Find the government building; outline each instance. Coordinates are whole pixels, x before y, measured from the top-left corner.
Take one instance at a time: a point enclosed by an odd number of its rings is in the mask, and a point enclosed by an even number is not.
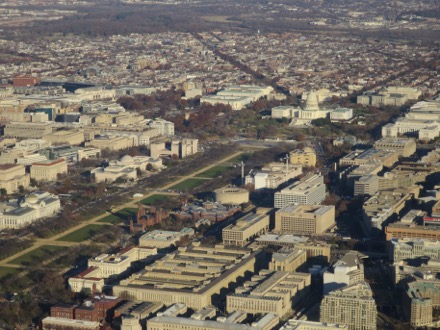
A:
[[[239,311],[251,314],[273,313],[281,317],[292,310],[292,305],[296,305],[301,298],[305,297],[310,288],[311,279],[311,275],[306,273],[285,272],[281,271],[262,270],[258,275],[252,276],[251,280],[243,284],[244,285],[235,289],[235,293],[227,295],[226,306],[227,312]]]
[[[190,246],[182,247],[150,265],[143,270],[120,282],[120,284],[113,287],[113,294],[129,300],[159,302],[169,305],[176,303],[184,303],[190,308],[198,310],[213,303],[212,296],[221,294],[222,289],[228,288],[230,284],[236,281],[238,277],[243,277],[248,273],[254,273],[256,261],[261,254],[261,250],[253,251],[249,249],[236,247],[226,247],[218,244],[214,247],[204,246],[199,243],[194,243]]]
[[[274,231],[278,233],[289,234],[295,233],[318,234],[323,233],[335,224],[335,206],[315,205],[304,205],[300,204],[298,205],[288,205],[279,210],[275,214],[275,226]]]
[[[61,209],[60,201],[58,197],[47,192],[38,191],[28,195],[21,201],[16,200],[0,203],[0,230],[5,229],[15,229],[23,227],[32,223],[40,219],[54,215]]]
[[[270,218],[271,209],[260,208],[253,212],[249,213],[237,220],[236,224],[229,225],[222,230],[222,237],[224,245],[233,245],[242,247],[250,243],[254,238],[259,236],[268,232],[269,228]]]
[[[278,192],[275,193],[274,202],[274,208],[282,208],[290,204],[301,204],[318,205],[324,200],[326,196],[324,180],[322,174],[309,173],[308,175]]]

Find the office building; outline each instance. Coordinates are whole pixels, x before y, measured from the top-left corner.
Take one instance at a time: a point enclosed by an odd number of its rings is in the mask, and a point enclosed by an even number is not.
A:
[[[147,321],[147,330],[179,330],[183,329],[188,330],[269,330],[275,327],[279,322],[279,317],[273,313],[269,313],[250,325],[237,323],[235,320],[229,320],[229,317],[224,320],[219,317],[217,321],[211,320],[200,320],[191,318],[181,317],[157,316]],[[238,312],[233,314],[239,314]],[[245,318],[246,314],[244,314]]]
[[[345,108],[339,108],[332,110],[330,113],[330,119],[332,122],[335,121],[348,121],[352,119],[353,117],[353,109]]]
[[[87,321],[71,319],[62,318],[54,317],[45,317],[42,321],[42,329],[45,330],[61,330],[59,329],[66,330],[100,330],[100,323],[96,321],[90,322],[92,321]]]
[[[278,192],[275,193],[274,208],[282,208],[290,204],[301,204],[318,205],[324,200],[326,195],[325,190],[325,186],[323,178],[321,174],[310,173],[303,178]]]
[[[273,313],[281,317],[292,310],[292,305],[295,305],[308,293],[311,281],[311,275],[304,273],[297,273],[278,271],[263,270],[257,275],[252,276],[251,280],[246,282],[242,286],[235,289],[235,293],[228,294],[226,300],[226,310],[229,312],[239,311],[252,314]]]
[[[61,158],[56,160],[48,160],[46,161],[33,163],[31,166],[30,173],[31,178],[37,181],[55,181],[60,174],[67,174],[67,164],[65,159]]]
[[[291,319],[279,329],[282,330],[344,330],[349,329],[347,325],[334,324],[321,322],[317,322],[301,320],[297,320]]]
[[[104,284],[104,279],[108,278],[113,275],[118,275],[126,271],[130,268],[132,263],[149,257],[157,254],[157,249],[150,247],[143,247],[131,246],[121,250],[115,254],[104,254],[88,259],[88,268],[79,274],[68,279],[69,288],[74,292],[80,292],[86,289],[91,291],[92,293],[101,291]]]
[[[335,224],[335,206],[313,205],[304,205],[300,204],[298,205],[288,205],[279,210],[275,214],[275,226],[274,231],[279,233],[288,234],[294,233],[317,234],[323,233]]]
[[[13,193],[19,191],[19,187],[21,186],[25,188],[29,187],[30,181],[30,176],[25,171],[25,166],[21,164],[4,164],[0,166],[0,188],[5,189],[7,193]]]
[[[266,233],[269,229],[270,217],[271,209],[258,208],[255,212],[249,213],[237,220],[235,224],[227,225],[222,231],[222,236],[223,244],[228,245],[233,245],[242,247],[250,243],[254,238]]]
[[[139,239],[139,245],[144,247],[167,248],[172,246],[176,246],[179,241],[184,237],[190,237],[194,236],[195,232],[192,228],[183,228],[180,232],[174,231],[154,230],[143,235]]]
[[[412,199],[412,194],[408,193],[402,193],[390,191],[381,191],[374,195],[364,202],[362,210],[364,230],[371,235],[377,234],[378,231],[382,231],[387,224],[394,221],[398,216],[403,214],[407,209]]]
[[[414,139],[406,138],[382,138],[374,143],[374,148],[376,149],[389,150],[393,150],[398,152],[400,157],[408,157],[414,154],[416,150],[416,143]]]
[[[294,272],[299,270],[299,269],[304,267],[307,261],[307,251],[295,248],[290,248],[284,247],[272,254],[272,258],[269,264],[269,270],[277,271]]]
[[[371,195],[369,196],[376,194],[379,190],[379,177],[376,175],[366,175],[368,176],[363,176],[358,179],[354,182],[354,196]]]
[[[266,234],[256,238],[255,242],[259,245],[264,246],[272,245],[285,247],[292,248],[305,251],[307,256],[307,260],[311,260],[314,262],[322,262],[327,263],[330,259],[330,247],[327,243],[321,242],[316,242],[312,241],[309,237],[305,237],[290,235],[279,235],[270,233],[272,234]]]
[[[4,131],[4,135],[8,137],[18,138],[22,138],[26,139],[31,138],[38,139],[43,138],[48,135],[52,133],[52,123],[43,123],[21,122],[12,122],[5,125]]]
[[[292,151],[289,153],[290,163],[293,164],[299,164],[306,168],[310,167],[314,167],[316,166],[317,158],[316,154],[313,148],[307,147],[303,148],[305,149],[296,149]]]
[[[150,122],[149,125],[152,128],[157,128],[159,131],[160,135],[167,136],[174,136],[174,123],[158,118],[160,119],[156,119]]]
[[[359,282],[331,292],[323,298],[320,308],[320,322],[325,322],[329,323],[347,325],[349,329],[358,330],[376,330],[377,326],[377,313],[376,306],[372,291],[368,283],[364,282]]]
[[[372,148],[367,150],[356,150],[351,152],[339,160],[339,165],[344,166],[361,165],[370,163],[375,162],[380,162],[383,166],[388,167],[392,167],[398,160],[399,152],[394,150],[378,149]]]
[[[395,261],[409,259],[414,259],[420,257],[428,257],[432,259],[440,259],[440,241],[431,241],[423,239],[399,239],[395,238],[390,240],[390,260]]]
[[[187,247],[181,247],[177,250],[168,254],[161,259],[146,267],[140,272],[121,282],[113,287],[113,294],[126,299],[156,302],[161,302],[165,304],[184,303],[190,308],[197,310],[212,304],[212,296],[220,294],[222,289],[228,288],[231,283],[236,281],[238,277],[242,277],[248,272],[254,272],[256,260],[261,255],[261,251],[235,247],[227,247],[218,245],[214,247],[204,246],[198,243],[194,243]]]
[[[252,185],[256,190],[261,189],[276,189],[282,184],[302,174],[302,166],[297,164],[296,165],[292,165],[281,163],[274,162],[266,165],[260,170],[254,171],[245,177],[245,185]]]
[[[339,288],[359,282],[364,280],[364,266],[362,262],[362,259],[367,257],[356,251],[349,251],[328,270],[324,273],[323,282],[324,295],[330,292]]]

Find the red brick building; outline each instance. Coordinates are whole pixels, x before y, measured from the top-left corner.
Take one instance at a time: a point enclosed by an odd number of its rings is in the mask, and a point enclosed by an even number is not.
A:
[[[18,76],[12,79],[12,83],[14,87],[21,87],[34,86],[39,84],[40,83],[40,79],[36,77],[34,77],[30,75],[20,75],[22,76]]]

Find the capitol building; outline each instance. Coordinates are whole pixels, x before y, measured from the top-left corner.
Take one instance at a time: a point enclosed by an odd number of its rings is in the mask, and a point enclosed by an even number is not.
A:
[[[289,106],[285,106],[273,107],[271,117],[275,119],[279,119],[284,118],[291,119],[290,127],[291,126],[309,125],[315,119],[331,117],[332,112],[338,113],[338,119],[334,118],[336,120],[348,120],[352,118],[352,110],[343,108],[337,109],[321,108],[319,105],[319,100],[318,96],[315,91],[311,91],[308,95],[306,101],[304,105],[299,107]]]

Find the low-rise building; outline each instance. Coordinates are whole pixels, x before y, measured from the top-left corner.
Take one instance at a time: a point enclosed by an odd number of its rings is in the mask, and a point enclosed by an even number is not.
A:
[[[229,205],[237,205],[249,202],[249,190],[233,186],[226,186],[221,188],[214,190],[215,197],[215,201],[222,204]]]
[[[37,181],[54,181],[57,179],[58,175],[67,173],[67,163],[65,159],[61,158],[56,160],[49,160],[42,162],[33,163],[31,166],[30,173],[31,178]]]
[[[125,136],[100,136],[90,141],[85,143],[85,147],[92,147],[101,149],[107,149],[115,151],[116,150],[120,150],[129,148],[134,146],[132,141],[129,137]]]
[[[377,234],[377,231],[382,231],[386,225],[394,220],[405,211],[407,210],[412,199],[412,194],[406,193],[408,194],[390,191],[381,191],[365,201],[362,209],[363,211],[364,229],[371,235]]]
[[[269,264],[269,270],[278,271],[294,272],[303,267],[307,261],[307,251],[295,248],[295,249],[284,247],[272,254],[272,258]]]
[[[323,322],[318,322],[301,320],[297,320],[291,319],[279,329],[282,330],[340,330],[345,329],[343,330],[349,329],[347,325],[338,324],[334,324]]]
[[[7,202],[0,203],[0,230],[5,229],[14,229],[23,227],[43,218],[51,216],[57,213],[61,208],[60,201],[58,197],[47,192],[40,192],[38,191],[28,195],[21,201],[16,200]]]
[[[167,248],[171,246],[175,246],[183,237],[192,237],[195,233],[193,229],[189,228],[185,228],[178,232],[174,231],[154,230],[143,235],[139,239],[139,246],[144,247]]]
[[[330,113],[330,120],[333,121],[347,121],[353,118],[353,109],[347,108],[339,108],[332,110]]]
[[[235,224],[229,225],[222,229],[222,237],[224,245],[233,245],[242,247],[250,243],[254,238],[266,233],[269,229],[270,217],[271,209],[258,208],[255,212],[249,213],[237,220]]]
[[[289,153],[290,163],[293,164],[299,164],[303,166],[304,167],[314,167],[316,166],[317,158],[316,154],[313,148],[307,147],[303,148],[305,149],[296,149],[292,151]]]
[[[288,205],[279,210],[275,214],[275,226],[274,231],[285,234],[300,233],[315,234],[319,234],[323,233],[335,224],[335,206],[315,205],[304,205],[300,204],[298,205]]]
[[[100,330],[100,322],[94,321],[95,322],[79,320],[62,318],[54,317],[45,317],[42,321],[42,330],[58,330],[62,329],[63,330]]]
[[[307,259],[310,260],[317,261],[327,263],[330,259],[330,247],[327,243],[321,242],[316,242],[312,241],[309,237],[305,237],[290,235],[265,234],[259,237],[255,240],[257,244],[263,246],[272,245],[293,248],[306,251]]]
[[[239,277],[243,277],[248,272],[254,272],[256,260],[261,257],[261,250],[254,250],[236,247],[214,246],[205,246],[194,242],[191,246],[181,247],[177,250],[168,254],[161,259],[148,266],[143,270],[122,281],[113,287],[113,294],[126,299],[143,301],[160,302],[165,304],[184,303],[190,308],[198,310],[212,304],[212,297],[219,294]]]
[[[235,293],[227,295],[226,304],[226,310],[229,312],[239,311],[252,314],[273,313],[281,317],[292,310],[292,305],[295,305],[308,293],[311,281],[311,274],[277,271],[262,270],[258,275],[254,275],[250,281],[244,283],[244,285],[235,289]]]
[[[157,128],[159,131],[160,135],[167,136],[174,136],[174,123],[169,121],[163,120],[165,119],[156,119],[150,122],[149,125],[152,128]]]
[[[367,150],[356,150],[343,157],[339,161],[339,165],[342,166],[361,165],[373,162],[379,162],[386,167],[390,167],[394,165],[398,160],[399,152],[394,150],[380,149],[371,148]]]
[[[157,248],[145,247],[130,246],[130,247],[125,248],[115,254],[102,254],[88,260],[88,268],[79,274],[68,279],[69,288],[74,292],[80,292],[84,290],[88,290],[93,293],[102,291],[105,283],[105,279],[113,275],[118,275],[130,268],[133,262],[148,258],[150,256],[157,254]]]
[[[414,259],[420,257],[428,257],[434,259],[440,259],[440,241],[433,241],[422,239],[395,239],[390,239],[390,260],[395,261],[409,259]]]
[[[78,145],[82,144],[85,140],[84,135],[84,131],[79,129],[72,129],[68,130],[59,130],[52,133],[44,136],[44,140],[45,140],[52,144],[59,144]]]
[[[198,152],[198,139],[184,139],[180,140],[174,140],[166,142],[155,142],[150,144],[150,156],[154,158],[163,157],[163,156],[170,157],[176,156],[180,158],[185,158],[194,154]]]
[[[400,157],[408,157],[415,153],[416,149],[416,143],[414,139],[406,138],[382,138],[374,143],[374,148],[376,149],[389,150],[393,150],[398,152]]]
[[[0,188],[5,189],[7,193],[13,193],[18,191],[21,186],[25,188],[29,187],[30,182],[30,178],[29,174],[27,174],[25,170],[25,166],[21,164],[4,164],[0,166]]]
[[[245,184],[253,185],[256,190],[265,188],[272,189],[276,189],[282,184],[302,174],[302,165],[292,165],[280,163],[273,162],[265,166],[260,170],[253,172],[245,177]]]

